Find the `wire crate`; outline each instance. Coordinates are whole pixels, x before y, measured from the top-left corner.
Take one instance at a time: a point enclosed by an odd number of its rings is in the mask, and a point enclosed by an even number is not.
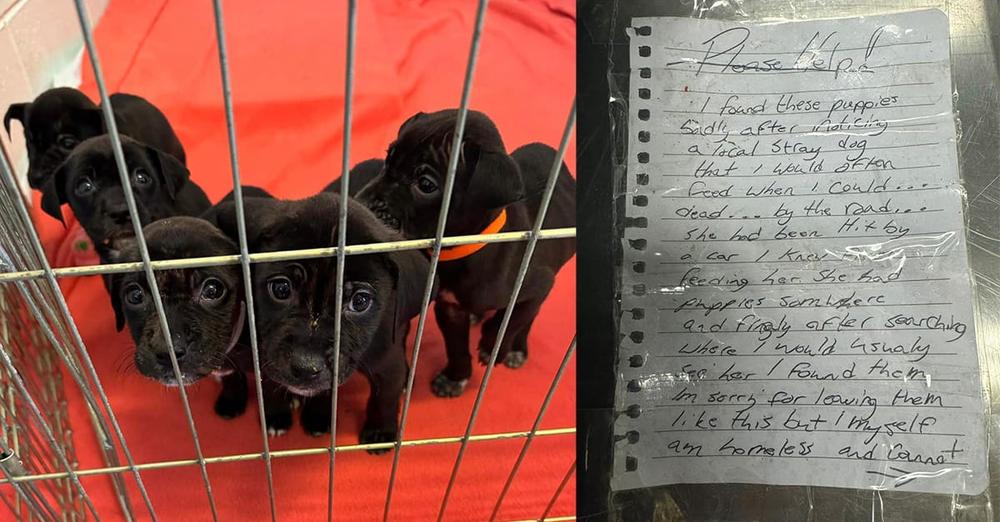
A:
[[[443,520],[469,443],[516,440],[522,445],[497,497],[490,519],[495,521],[533,441],[540,437],[562,437],[566,444],[573,445],[574,426],[542,430],[542,422],[553,396],[575,353],[575,339],[570,340],[529,430],[474,435],[474,429],[513,307],[508,305],[464,431],[449,437],[407,438],[406,430],[429,304],[433,297],[431,284],[443,248],[472,243],[526,242],[527,247],[509,303],[515,303],[537,242],[575,237],[575,228],[543,230],[542,224],[575,124],[575,103],[571,103],[555,163],[550,171],[539,216],[532,229],[475,236],[445,237],[446,218],[455,178],[488,1],[479,0],[468,57],[441,209],[434,238],[365,245],[346,245],[347,198],[357,24],[357,0],[348,0],[343,151],[340,169],[344,185],[338,220],[340,233],[335,247],[285,252],[250,253],[247,245],[226,34],[221,0],[212,1],[225,112],[231,171],[239,225],[240,255],[151,261],[145,244],[102,69],[89,17],[83,0],[73,0],[87,54],[93,70],[129,210],[142,255],[142,262],[58,268],[51,267],[6,151],[0,157],[0,331],[0,498],[18,520],[160,520],[144,478],[150,471],[177,468],[197,469],[201,480],[198,486],[210,506],[203,519],[220,520],[209,466],[223,463],[264,462],[270,511],[257,514],[258,519],[278,520],[272,460],[297,457],[325,459],[329,468],[326,517],[335,520],[337,500],[333,487],[339,455],[373,449],[390,449],[392,457],[383,510],[370,518],[393,519],[393,494],[403,448],[457,444],[458,451],[437,516]],[[430,250],[431,271],[425,286],[404,395],[397,441],[379,444],[337,445],[336,440],[338,389],[332,388],[333,429],[327,444],[304,449],[272,450],[263,416],[261,378],[253,306],[248,306],[255,391],[258,406],[261,452],[206,456],[185,387],[177,388],[195,452],[188,459],[147,461],[137,458],[134,449],[143,442],[129,439],[106,393],[107,383],[95,366],[79,328],[80,317],[74,317],[58,282],[65,278],[142,271],[154,295],[158,293],[154,273],[159,270],[228,265],[241,266],[246,293],[253,298],[250,270],[254,263],[296,259],[336,258],[336,289],[342,292],[344,259],[350,255],[417,249]],[[72,407],[87,409],[106,466],[81,469],[77,463],[63,381],[67,376],[78,389],[83,403]],[[85,483],[91,476],[110,479],[118,502],[118,512],[97,509]],[[570,520],[572,516],[553,516],[552,508],[575,472],[575,462],[564,474],[546,507],[534,520]],[[161,324],[167,325],[161,302],[154,298]],[[339,360],[339,323],[336,343],[331,361]],[[176,355],[169,351],[177,375]]]

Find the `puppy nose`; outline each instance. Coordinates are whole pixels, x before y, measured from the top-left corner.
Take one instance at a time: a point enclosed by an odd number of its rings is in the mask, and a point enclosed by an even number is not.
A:
[[[165,351],[156,353],[156,358],[158,363],[165,367],[171,367],[171,363],[169,353]],[[175,345],[174,349],[174,353],[178,362],[182,361],[187,352],[186,348],[181,346]]]
[[[187,352],[189,343],[175,336],[173,338],[173,351],[179,363],[183,359]],[[166,367],[170,367],[171,365],[169,353],[166,351],[161,351],[156,354],[157,362]]]
[[[291,366],[291,371],[294,377],[298,379],[307,380],[316,378],[322,371],[322,367],[317,361],[304,359],[293,359]]]
[[[129,213],[127,205],[119,205],[121,206],[108,207],[107,214],[109,218],[116,222],[121,223],[129,220]]]

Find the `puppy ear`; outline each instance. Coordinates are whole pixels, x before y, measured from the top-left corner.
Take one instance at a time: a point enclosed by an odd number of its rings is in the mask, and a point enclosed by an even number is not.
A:
[[[71,168],[70,165],[72,160],[67,160],[60,165],[49,179],[47,180],[42,188],[41,206],[44,212],[56,219],[66,226],[61,209],[62,204],[67,202],[65,191],[66,178]]]
[[[402,134],[405,129],[410,125],[414,123],[428,115],[423,112],[418,112],[403,122],[398,130],[398,134]]]
[[[187,182],[190,177],[190,171],[177,158],[172,155],[151,147],[144,145],[145,151],[151,163],[157,170],[159,175],[160,181],[166,189],[169,196],[173,200],[183,185]]]
[[[396,314],[404,322],[419,314],[422,303],[424,288],[429,270],[429,264],[425,256],[416,251],[401,251],[387,255],[389,270],[392,275],[396,292]]]
[[[125,325],[125,318],[120,293],[122,274],[107,274],[103,276],[105,285],[110,296],[115,316],[115,326],[117,332],[121,332]]]
[[[111,298],[112,306],[115,315],[116,331],[122,331],[125,325],[125,316],[120,294],[122,281],[125,276],[124,274],[105,274],[103,278],[106,288]],[[129,255],[130,252],[135,253],[138,249],[138,244],[136,238],[123,238],[114,241],[108,249],[104,253],[106,260],[106,264],[112,264],[125,262],[130,259],[135,259],[135,254]]]
[[[31,103],[16,103],[9,106],[5,114],[3,122],[4,123],[4,127],[9,137],[10,137],[10,123],[12,120],[16,120],[24,124],[25,117],[29,106],[30,107]]]
[[[263,230],[273,224],[277,214],[272,207],[274,206],[271,202],[278,201],[273,199],[252,197],[243,197],[246,233],[248,247],[252,250],[257,249]],[[214,224],[229,238],[235,243],[239,243],[239,235],[235,201],[230,200],[220,202],[207,213],[204,217],[211,215],[213,219],[208,220]]]
[[[503,207],[525,198],[525,186],[518,166],[511,156],[501,150],[495,151],[485,151],[474,145],[465,143],[462,148],[462,155],[472,174],[468,183],[467,196],[472,207],[482,209],[494,209]]]

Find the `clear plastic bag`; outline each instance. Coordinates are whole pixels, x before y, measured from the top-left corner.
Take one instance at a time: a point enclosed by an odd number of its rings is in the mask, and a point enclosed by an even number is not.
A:
[[[991,370],[995,364],[998,299],[997,287],[1000,228],[995,165],[1000,157],[994,144],[998,134],[995,55],[992,51],[990,23],[996,21],[996,5],[984,1],[903,3],[814,1],[744,2],[732,1],[698,2],[615,2],[612,10],[615,16],[608,27],[612,50],[608,60],[610,96],[611,137],[616,166],[615,233],[622,239],[617,277],[619,295],[626,297],[637,292],[699,296],[686,284],[636,288],[636,275],[652,267],[645,261],[640,271],[627,251],[636,247],[634,230],[652,226],[634,208],[647,205],[655,197],[668,197],[691,189],[661,178],[636,178],[636,151],[629,151],[630,131],[636,116],[628,101],[637,89],[630,87],[629,34],[633,18],[643,16],[672,16],[753,23],[873,15],[920,8],[938,8],[949,16],[954,113],[934,115],[940,120],[967,122],[957,134],[961,180],[942,189],[964,201],[965,224],[942,231],[938,241],[919,253],[898,258],[900,273],[908,261],[926,272],[936,270],[934,255],[968,255],[974,290],[975,321],[982,389],[992,398]],[[620,491],[613,496],[610,510],[618,520],[992,520],[990,497],[993,483],[980,495],[940,494],[894,491],[890,488],[859,489],[807,486],[724,483],[724,476],[716,483],[694,484],[708,479],[691,475],[689,483]],[[703,376],[679,369],[635,380],[636,370],[657,353],[657,348],[642,349],[641,338],[636,342],[634,323],[657,312],[622,304],[615,312],[621,320],[617,378],[620,384],[615,416],[619,419],[641,417],[642,409],[630,402],[629,389],[656,389],[664,398]],[[830,254],[875,262],[879,255],[906,249],[897,243],[902,236],[891,235],[886,241],[858,241]],[[644,259],[654,256],[675,260],[667,242],[643,241]],[[637,444],[639,434],[623,429],[617,421],[613,446]],[[740,279],[718,280],[707,278],[694,286],[738,286]],[[777,324],[776,310],[760,310],[756,318]],[[618,471],[643,465],[635,459],[614,464]],[[983,403],[991,435],[996,428],[985,399]],[[710,306],[701,300],[681,301],[704,309],[708,316]],[[751,291],[749,307],[761,306]],[[879,301],[857,304],[879,309]],[[774,483],[788,482],[788,477],[774,476]],[[700,127],[702,137],[717,132]],[[752,110],[749,102],[736,110]]]

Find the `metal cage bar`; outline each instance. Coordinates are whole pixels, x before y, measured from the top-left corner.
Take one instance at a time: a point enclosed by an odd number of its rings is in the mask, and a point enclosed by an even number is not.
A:
[[[348,14],[345,75],[345,96],[342,133],[343,138],[341,164],[341,187],[338,214],[338,224],[334,313],[334,339],[333,352],[328,363],[331,368],[331,405],[329,466],[327,512],[327,522],[333,522],[333,511],[335,476],[336,436],[340,353],[341,349],[342,307],[345,265],[345,255],[349,185],[349,157],[351,138],[354,68],[356,33],[356,0],[348,0]]]
[[[153,521],[156,522],[157,518],[145,485],[135,466],[135,460],[129,448],[123,431],[114,412],[71,312],[58,284],[53,270],[45,255],[44,248],[38,235],[34,228],[25,202],[18,190],[13,169],[5,154],[0,154],[0,174],[7,185],[14,193],[11,197],[16,213],[28,235],[28,241],[31,245],[38,262],[42,267],[42,274],[46,279],[49,287],[54,296],[62,318],[69,327],[70,333],[88,376],[93,383],[103,407],[137,485],[144,503]],[[85,378],[79,374],[79,370],[71,357],[64,355],[60,351],[68,370],[76,382],[89,405],[95,409],[91,403],[93,399]],[[100,413],[93,410],[94,418],[101,419]],[[37,317],[40,324],[44,324],[42,317]],[[58,347],[58,343],[53,339],[54,347]]]
[[[238,240],[250,339],[252,366],[261,433],[271,521],[277,520],[277,513],[273,473],[263,397],[263,385],[259,353],[259,342],[256,325],[256,316],[246,231],[246,222],[238,157],[231,83],[221,0],[213,0],[213,10],[222,84],[231,170],[233,182],[233,193],[236,209]]]
[[[550,172],[530,238],[526,246],[510,298],[502,319],[470,416],[468,424],[439,510],[438,521],[443,519],[451,493],[454,487],[467,445],[481,406],[500,348],[532,258],[537,241],[537,235],[542,228],[561,168],[562,164],[576,121],[575,99],[569,113],[558,151]]]
[[[32,469],[45,469],[52,464],[44,461],[43,455],[39,455],[37,450],[45,447],[44,435],[40,434],[38,429],[32,429],[28,426],[21,441],[23,450],[28,450],[25,455],[15,452],[15,456],[21,459],[23,470]],[[66,504],[74,500],[68,496],[73,495],[74,485],[71,481],[65,480],[63,485],[56,482],[45,482],[32,493],[40,499],[45,499],[46,493],[58,503],[62,499]],[[80,514],[70,510],[71,516]],[[53,515],[56,519],[60,519],[59,515]],[[60,507],[67,507],[63,503]],[[60,485],[64,487],[60,491]],[[45,491],[40,491],[44,487]]]
[[[576,520],[576,516],[572,515],[568,515],[570,516],[558,517],[532,518],[525,520],[514,520],[510,522],[566,522],[570,520]]]
[[[12,484],[16,494],[24,501],[30,511],[41,520],[59,520],[53,509],[46,499],[34,488],[29,485],[14,483]],[[9,464],[12,459],[18,459],[17,454],[10,449],[6,448],[2,448],[0,452],[0,471],[6,479],[10,479],[15,476],[14,471]],[[0,495],[12,513],[21,513],[15,506],[11,504],[6,495]]]
[[[19,373],[14,365],[6,346],[0,344],[0,360],[3,366],[18,392],[23,398],[29,409],[42,431],[43,436],[57,458],[61,466],[63,467],[79,493],[87,508],[98,522],[102,520],[80,480],[78,475],[74,470],[65,453],[59,446],[52,430],[41,411],[38,405],[32,397]]]
[[[32,316],[36,319],[45,337],[66,366],[69,373],[79,388],[90,413],[103,455],[109,465],[117,465],[119,462],[111,432],[102,415],[79,364],[70,350],[66,349],[71,343],[70,336],[64,323],[53,309],[38,281],[32,280],[23,280],[16,283],[23,300]],[[134,516],[127,494],[125,482],[119,477],[113,479],[115,492],[120,505],[127,519],[132,520]],[[11,257],[10,261],[26,266],[41,262],[29,258],[29,254],[32,250],[27,248],[23,251],[15,249],[8,253]],[[0,199],[8,207],[23,207],[24,203],[16,191],[12,198],[8,191],[2,191],[0,195]],[[0,233],[1,237],[13,245],[19,243],[12,234],[16,232],[5,227]],[[24,223],[25,208],[19,223],[24,230],[30,230],[29,236],[34,236],[30,219]],[[143,484],[140,489],[143,494],[147,509],[152,510]],[[57,339],[56,330],[62,339]],[[155,514],[151,513],[151,517],[156,520]]]
[[[37,450],[45,447],[45,437],[36,429],[26,426],[24,436],[21,441],[21,449],[26,450],[23,454],[14,449],[14,458],[20,459],[20,470],[16,464],[8,467],[8,472],[23,474],[29,469],[45,469],[52,466],[50,462],[46,462]],[[46,493],[58,503],[59,500],[72,501],[68,496],[73,494],[74,484],[68,480],[64,480],[64,485],[57,482],[47,482],[42,484],[46,491],[41,491],[41,487],[36,488],[32,493],[37,497],[44,501]],[[80,515],[83,513],[77,513],[71,510],[69,514]],[[59,519],[59,515],[53,514],[54,518]],[[64,490],[60,492],[60,486],[64,486]],[[77,507],[75,501],[72,507]]]
[[[538,414],[517,458],[500,493],[490,518],[490,522],[495,521],[504,500],[527,454],[528,450],[540,427],[541,423],[564,373],[567,368],[576,348],[576,337],[574,337],[567,349],[563,359],[553,378],[552,383],[543,401]]]
[[[118,463],[110,433],[102,418],[94,398],[81,373],[80,369],[69,364],[70,355],[56,336],[54,329],[47,322],[46,317],[53,317],[53,323],[59,323],[53,312],[42,295],[40,289],[28,282],[21,281],[17,283],[18,289],[32,316],[35,317],[46,338],[67,366],[67,370],[80,388],[82,395],[91,415],[99,444],[106,460],[112,465]],[[124,482],[118,477],[115,481],[114,487],[119,503],[124,511],[127,519],[132,520],[134,516],[126,492]],[[38,302],[46,308],[44,312],[40,309]]]
[[[113,274],[144,271],[145,266],[142,261],[136,262],[115,263],[56,268],[52,269],[54,276],[58,278]],[[433,248],[436,239],[416,239],[354,245],[347,245],[344,250],[345,255],[362,255],[409,250],[421,250]],[[160,260],[153,260],[150,264],[153,270],[170,270],[241,264],[240,254],[228,255]],[[331,257],[337,254],[337,247],[317,248],[254,253],[249,254],[250,263],[261,263],[294,260],[304,260]],[[500,243],[526,241],[532,236],[532,231],[517,231],[490,234],[442,237],[441,241],[442,247],[449,247],[477,243]],[[23,280],[44,278],[46,271],[38,269],[0,273],[0,283]],[[542,230],[537,236],[539,240],[563,239],[576,237],[576,229],[572,227]]]
[[[83,35],[84,41],[92,66],[101,101],[101,108],[112,146],[113,152],[131,221],[142,259],[147,282],[165,341],[186,417],[199,464],[213,520],[218,521],[217,507],[206,467],[198,433],[193,417],[174,349],[173,342],[156,279],[150,264],[150,257],[139,216],[128,170],[124,157],[121,140],[117,127],[103,75],[90,21],[83,0],[74,0]]]
[[[577,463],[575,459],[561,482],[555,491],[550,501],[540,517],[541,520],[549,520],[548,515],[554,507],[564,489],[575,474]]]
[[[454,185],[471,95],[472,82],[478,58],[481,38],[488,4],[488,0],[478,0],[476,15],[453,139],[449,154],[449,162],[445,178],[440,209],[427,279],[415,336],[414,345],[405,389],[398,434],[387,489],[383,518],[383,522],[387,522],[391,509],[392,494],[395,486],[401,452],[401,442],[404,438],[405,428],[408,417],[413,387],[427,315],[443,244],[442,240],[444,236]]]
[[[41,474],[31,474],[9,479],[0,479],[0,484],[34,481],[46,481],[66,478],[70,476],[66,471]],[[197,465],[199,461],[195,459],[164,461],[136,464],[139,470],[155,470]],[[325,454],[330,451],[328,447],[317,447],[301,449],[271,451],[272,458],[298,457]],[[458,443],[462,441],[462,436],[439,438],[403,440],[402,445],[406,447],[429,446]],[[263,458],[261,453],[248,453],[205,458],[207,464],[215,464],[250,461]],[[471,436],[469,442],[482,442],[523,438],[527,437],[530,432],[523,431],[519,432],[508,432]],[[384,449],[394,449],[396,442],[378,443],[336,446],[336,452],[353,452]],[[131,469],[126,466],[76,470],[76,474],[82,477],[123,473]],[[572,435],[576,433],[576,428],[559,428],[537,431],[534,436],[542,437]]]

